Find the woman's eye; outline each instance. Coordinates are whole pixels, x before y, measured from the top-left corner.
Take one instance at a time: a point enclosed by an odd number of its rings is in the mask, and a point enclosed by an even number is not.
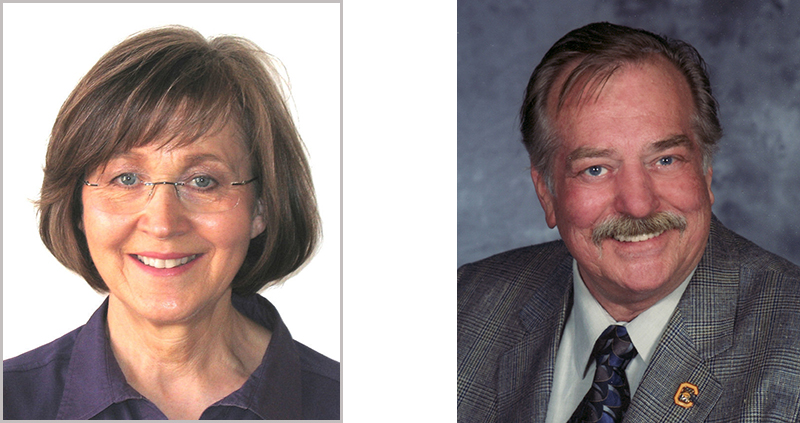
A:
[[[138,175],[134,173],[123,173],[112,180],[112,182],[116,181],[116,182],[125,186],[132,186],[136,184],[139,180]]]
[[[196,176],[192,178],[190,183],[193,187],[200,188],[208,188],[212,187],[216,185],[216,181],[211,177],[204,175]]]
[[[600,176],[606,173],[607,171],[606,167],[596,165],[590,167],[585,170],[584,169],[584,173],[590,176]]]
[[[666,166],[670,165],[674,163],[674,157],[670,156],[666,156],[659,159],[658,163],[661,165],[665,165]]]

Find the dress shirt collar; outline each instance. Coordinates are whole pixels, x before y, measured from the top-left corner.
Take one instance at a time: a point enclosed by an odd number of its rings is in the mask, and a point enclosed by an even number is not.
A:
[[[695,271],[693,270],[687,278],[672,292],[629,322],[619,322],[612,318],[608,313],[592,295],[586,287],[579,272],[577,261],[573,259],[573,278],[574,304],[572,310],[572,316],[575,320],[575,327],[576,333],[573,365],[577,374],[584,374],[589,368],[589,361],[594,344],[605,329],[610,325],[620,325],[626,328],[631,339],[646,367],[649,362],[673,312]]]
[[[258,294],[244,297],[234,294],[232,300],[234,307],[247,317],[272,331],[270,343],[260,365],[241,388],[209,407],[206,412],[217,406],[233,406],[250,410],[263,419],[302,419],[300,360],[294,342],[274,306]],[[66,376],[64,391],[57,418],[79,420],[92,418],[113,404],[129,400],[147,400],[128,384],[112,352],[106,329],[108,302],[107,298],[78,334]]]

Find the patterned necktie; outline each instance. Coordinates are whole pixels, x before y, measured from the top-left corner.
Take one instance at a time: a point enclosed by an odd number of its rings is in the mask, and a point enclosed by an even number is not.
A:
[[[636,356],[637,352],[632,343],[625,327],[615,325],[611,325],[604,331],[595,344],[591,357],[596,360],[596,373],[591,387],[567,423],[580,422],[591,422],[616,423],[621,422],[630,402],[630,390],[625,372],[625,369],[631,360]]]

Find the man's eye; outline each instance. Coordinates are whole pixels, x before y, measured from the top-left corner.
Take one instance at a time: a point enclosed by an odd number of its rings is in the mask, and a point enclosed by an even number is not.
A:
[[[674,163],[674,157],[670,156],[667,156],[660,158],[658,162],[660,165],[664,165],[666,166],[670,165]]]
[[[600,166],[592,166],[583,171],[585,172],[584,173],[590,176],[600,176],[606,173],[607,171],[606,167]]]

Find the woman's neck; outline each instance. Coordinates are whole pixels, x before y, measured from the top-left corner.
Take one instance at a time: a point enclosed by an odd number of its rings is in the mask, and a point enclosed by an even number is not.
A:
[[[133,313],[111,294],[109,299],[108,328],[112,350],[129,384],[159,407],[170,418],[198,418],[205,408],[239,388],[259,365],[269,342],[271,332],[240,314],[233,308],[229,293],[210,309],[200,311],[186,321],[168,324],[151,322]]]

